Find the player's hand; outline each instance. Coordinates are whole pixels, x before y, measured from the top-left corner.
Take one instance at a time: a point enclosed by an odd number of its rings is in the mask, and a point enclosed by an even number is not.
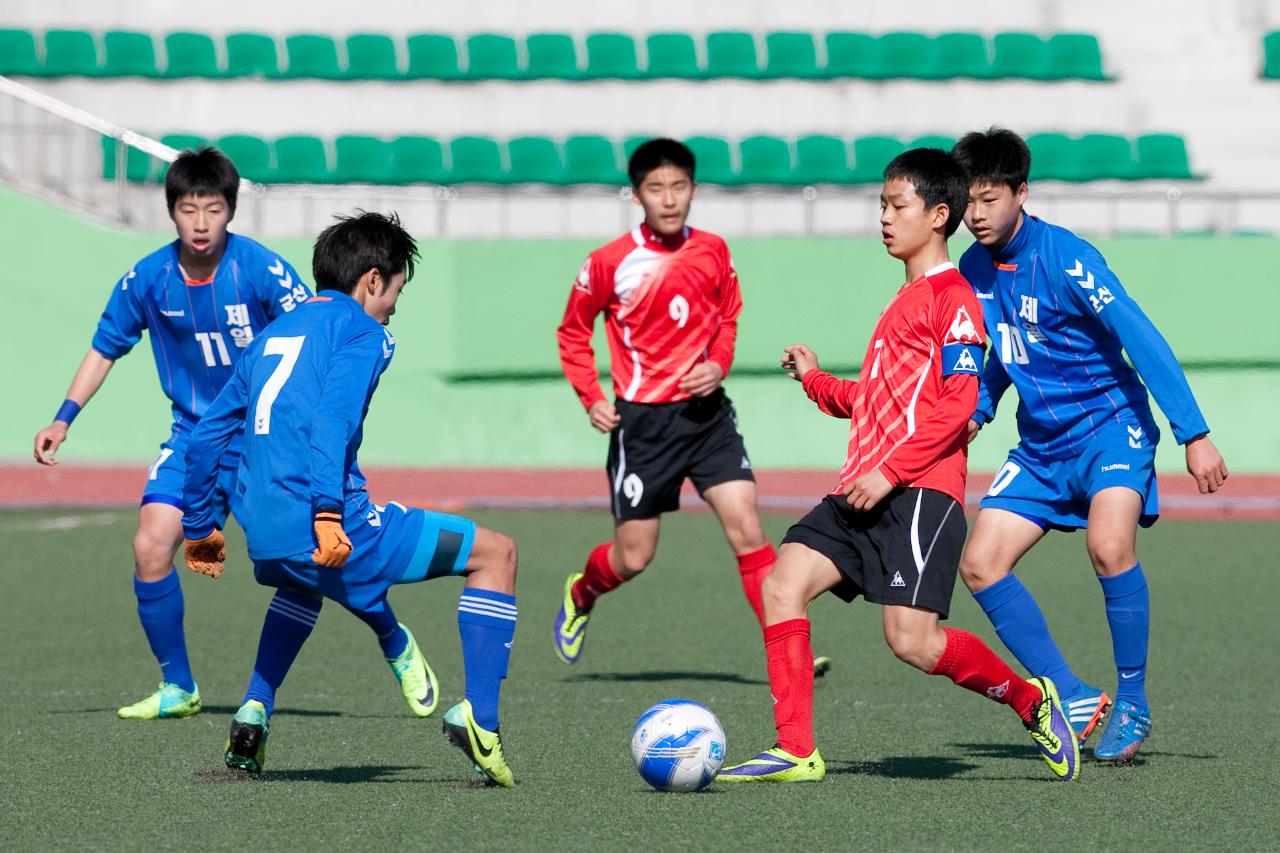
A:
[[[860,476],[845,486],[844,491],[848,503],[853,510],[861,512],[870,510],[882,500],[893,490],[894,486],[882,472],[877,468]]]
[[[1223,484],[1228,477],[1228,471],[1224,459],[1207,436],[1202,436],[1187,442],[1186,447],[1186,467],[1197,483],[1200,493],[1205,494],[1216,492]]]
[[[620,425],[621,419],[613,405],[604,399],[593,404],[588,411],[590,422],[593,428],[602,433],[610,433]]]
[[[718,389],[724,376],[724,372],[720,365],[713,361],[705,361],[692,368],[679,382],[679,389],[696,397],[706,397]]]
[[[40,464],[52,467],[58,464],[55,455],[58,449],[67,437],[67,425],[61,421],[55,421],[49,426],[37,433],[34,445],[34,458]]]
[[[816,354],[805,345],[792,345],[784,348],[784,354],[781,359],[781,367],[787,371],[790,378],[801,381],[810,370],[820,369]]]
[[[221,532],[215,529],[205,538],[197,540],[186,539],[184,545],[184,550],[189,569],[194,572],[207,575],[217,580],[223,570],[226,558],[225,539]]]
[[[331,568],[339,568],[343,566],[354,549],[342,526],[342,517],[340,512],[328,510],[316,511],[314,522],[314,530],[317,546],[312,555],[313,562]]]
[[[968,428],[966,444],[970,443],[975,439],[982,427],[983,426],[976,421],[971,419],[968,423]]]

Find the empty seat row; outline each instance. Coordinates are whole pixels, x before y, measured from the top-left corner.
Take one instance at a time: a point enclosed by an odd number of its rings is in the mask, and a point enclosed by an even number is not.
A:
[[[1021,78],[1038,80],[1105,79],[1098,40],[1091,34],[1060,33],[1046,37],[1026,32],[1005,32],[989,37],[973,32],[953,32],[932,36],[912,31],[876,35],[854,32],[830,32],[819,38],[808,32],[714,32],[699,40],[686,33],[655,33],[639,39],[625,33],[593,33],[580,41],[565,33],[536,33],[520,39],[498,34],[479,34],[464,38],[428,33],[408,36],[402,43],[382,34],[353,34],[341,40],[311,33],[284,37],[282,53],[275,37],[258,33],[231,33],[219,44],[206,34],[174,32],[163,37],[163,63],[151,34],[116,30],[101,35],[79,30],[49,30],[40,38],[27,30],[0,29],[0,74],[55,77],[61,76],[179,78],[236,78],[360,80],[435,79],[439,80],[750,79],[884,79]]]
[[[1262,76],[1269,79],[1280,79],[1280,30],[1265,34],[1263,41],[1263,51],[1264,55]]]
[[[463,184],[624,184],[626,159],[647,136],[635,136],[619,142],[600,136],[573,136],[561,141],[539,136],[521,136],[504,141],[482,136],[462,136],[446,141],[417,135],[388,139],[358,135],[339,136],[329,144],[317,136],[285,135],[272,141],[251,135],[235,134],[211,141],[229,155],[246,179],[268,183]],[[887,136],[865,136],[850,140],[828,135],[810,135],[793,140],[761,135],[732,142],[721,137],[699,136],[685,140],[695,153],[698,182],[725,185],[873,184],[880,181],[887,163],[909,147],[951,148],[955,138],[936,134],[908,140]],[[1121,135],[1038,133],[1027,137],[1033,159],[1032,178],[1080,182],[1107,179],[1194,179],[1183,138],[1169,134],[1147,134],[1132,140]],[[166,165],[131,147],[125,153],[126,176],[133,181],[161,180]],[[103,177],[115,178],[120,151],[115,140],[103,137]],[[175,134],[161,138],[169,146],[186,149],[206,142],[197,135]]]

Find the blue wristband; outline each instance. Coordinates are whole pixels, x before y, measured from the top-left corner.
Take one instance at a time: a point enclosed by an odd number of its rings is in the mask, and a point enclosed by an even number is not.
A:
[[[69,427],[81,410],[81,406],[71,399],[66,399],[57,412],[54,419],[56,421],[64,421]]]

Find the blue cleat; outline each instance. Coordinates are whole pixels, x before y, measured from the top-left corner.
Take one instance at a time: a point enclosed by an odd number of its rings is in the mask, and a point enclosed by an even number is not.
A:
[[[1087,739],[1107,713],[1112,704],[1111,698],[1106,692],[1082,683],[1080,689],[1070,696],[1062,698],[1062,705],[1081,745],[1083,745]]]
[[[1135,758],[1144,740],[1151,733],[1152,725],[1149,709],[1143,708],[1124,700],[1118,700],[1105,730],[1093,753],[1098,761],[1120,764],[1128,762]]]
[[[1040,691],[1042,700],[1035,710],[1032,723],[1027,725],[1028,731],[1053,774],[1061,781],[1072,781],[1079,778],[1081,770],[1079,746],[1075,733],[1063,709],[1053,682],[1046,677],[1033,677],[1027,681]]]
[[[572,574],[567,578],[564,589],[564,598],[555,620],[554,631],[554,648],[557,655],[565,664],[574,664],[582,652],[589,616],[588,612],[578,610],[572,595],[572,587],[584,574],[580,572]]]

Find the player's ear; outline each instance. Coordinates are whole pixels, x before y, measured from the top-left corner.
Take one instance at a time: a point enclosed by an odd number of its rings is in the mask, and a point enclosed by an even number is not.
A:
[[[1027,182],[1022,182],[1017,190],[1014,194],[1019,207],[1022,207],[1025,203],[1029,193],[1029,188]]]
[[[934,207],[932,216],[931,225],[933,230],[942,232],[945,237],[945,232],[950,216],[950,209],[948,205],[944,203],[940,203]]]

